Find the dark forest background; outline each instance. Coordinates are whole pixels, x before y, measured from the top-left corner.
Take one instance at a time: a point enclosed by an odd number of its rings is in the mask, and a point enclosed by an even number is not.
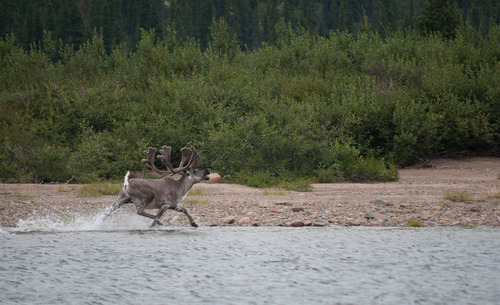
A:
[[[267,1],[251,0],[145,0],[47,0],[43,1],[31,0],[0,0],[0,35],[13,33],[20,43],[28,49],[29,44],[43,40],[43,30],[52,31],[54,39],[78,46],[90,38],[96,30],[103,35],[105,48],[109,51],[118,44],[125,43],[130,50],[135,49],[140,37],[140,29],[154,29],[158,38],[165,38],[168,34],[168,27],[174,27],[179,40],[191,38],[197,40],[202,48],[206,48],[210,38],[209,28],[214,18],[222,18],[227,22],[229,33],[236,36],[242,47],[252,49],[259,47],[262,42],[274,43],[276,39],[274,27],[282,18],[293,26],[301,26],[320,36],[328,36],[331,31],[356,31],[362,28],[365,16],[373,29],[382,35],[389,31],[401,29],[421,29],[426,28],[421,19],[427,6],[430,10],[429,15],[435,24],[428,23],[428,30],[442,30],[449,36],[451,31],[447,27],[455,28],[459,21],[465,21],[485,33],[491,24],[498,24],[500,20],[500,2],[496,0],[433,0],[429,6],[427,0],[271,0]]]
[[[270,1],[234,0],[219,1],[57,0],[38,1],[28,0],[0,1],[0,182],[86,182],[104,179],[121,179],[127,170],[148,170],[140,161],[145,149],[167,144],[173,147],[173,160],[179,159],[182,146],[195,145],[207,165],[232,181],[255,185],[283,185],[305,190],[310,181],[389,181],[397,179],[397,168],[436,157],[451,157],[471,155],[500,156],[500,2],[496,0],[450,1],[446,0]]]

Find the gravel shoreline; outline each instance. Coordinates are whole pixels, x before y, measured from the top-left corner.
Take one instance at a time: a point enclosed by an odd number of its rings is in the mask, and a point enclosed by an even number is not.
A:
[[[260,189],[232,184],[196,184],[183,203],[200,226],[323,226],[327,225],[352,226],[500,226],[500,158],[469,158],[464,159],[445,159],[433,160],[434,168],[406,168],[399,171],[400,180],[388,183],[359,183],[313,184],[311,192],[297,192],[278,189]],[[0,184],[0,225],[4,227],[14,227],[22,220],[47,217],[62,220],[82,216],[98,215],[115,200],[115,196],[89,197],[77,197],[79,185]],[[166,226],[189,226],[187,219],[180,213],[170,211],[161,219]],[[125,220],[135,214],[134,205],[126,205],[118,212]],[[464,198],[450,200],[445,198],[446,194]]]

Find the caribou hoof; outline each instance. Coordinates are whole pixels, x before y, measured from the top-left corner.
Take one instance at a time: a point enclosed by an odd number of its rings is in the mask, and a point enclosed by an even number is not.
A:
[[[195,222],[194,221],[190,223],[192,227],[199,227],[199,225]]]
[[[163,226],[163,225],[159,220],[155,219],[153,222],[153,225],[152,223],[151,227],[158,226]]]

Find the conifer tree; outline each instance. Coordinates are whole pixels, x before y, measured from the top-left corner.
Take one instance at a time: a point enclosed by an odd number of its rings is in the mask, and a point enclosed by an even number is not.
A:
[[[450,4],[449,0],[428,0],[428,1],[417,20],[417,26],[422,33],[437,32],[441,33],[446,38],[454,38],[456,29],[460,23],[460,19],[458,10],[455,4]]]
[[[43,28],[44,30],[54,32],[56,28],[56,13],[52,2],[51,0],[43,10],[42,20]]]
[[[42,36],[43,30],[40,15],[38,8],[35,3],[30,1],[28,4],[27,9],[25,21],[23,29],[23,39],[21,39],[25,42],[25,46],[28,47],[31,42],[38,42],[42,40]]]

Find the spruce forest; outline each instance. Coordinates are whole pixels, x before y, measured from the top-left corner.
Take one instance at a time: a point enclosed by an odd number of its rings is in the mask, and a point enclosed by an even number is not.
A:
[[[84,183],[104,179],[121,179],[127,170],[143,171],[149,168],[140,162],[147,147],[173,146],[173,160],[180,160],[180,147],[194,145],[208,166],[231,181],[257,186],[276,185],[306,190],[309,182],[368,181],[392,181],[397,179],[397,168],[432,158],[477,155],[500,156],[500,2],[493,0],[451,1],[445,0],[374,0],[260,1],[256,0],[196,1],[83,0],[15,1],[0,0],[0,182],[67,182]]]

